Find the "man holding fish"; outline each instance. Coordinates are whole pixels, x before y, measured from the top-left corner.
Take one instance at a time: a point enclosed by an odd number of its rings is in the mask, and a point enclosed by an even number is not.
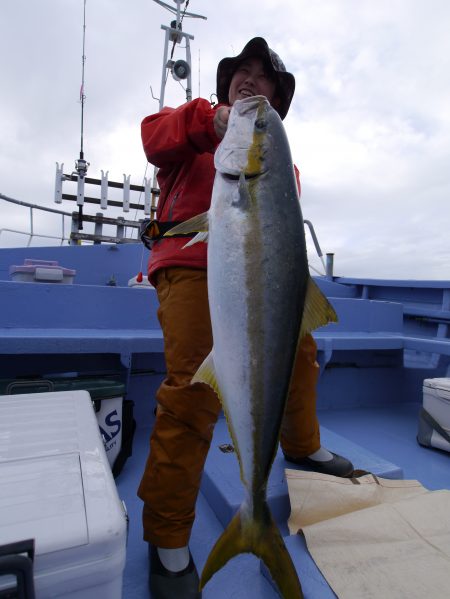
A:
[[[158,228],[143,233],[143,241],[152,247],[148,273],[161,301],[158,313],[164,336],[167,376],[157,393],[158,410],[151,438],[151,450],[138,493],[143,502],[144,539],[149,543],[150,587],[153,599],[200,598],[198,575],[188,545],[203,468],[218,415],[223,406],[237,454],[247,499],[211,554],[202,577],[202,585],[229,559],[243,550],[253,552],[266,562],[284,597],[302,597],[292,564],[265,502],[265,486],[279,438],[286,459],[320,472],[344,477],[353,474],[352,462],[321,447],[316,408],[317,361],[311,330],[335,319],[334,312],[309,277],[298,192],[287,143],[281,123],[289,109],[295,86],[294,78],[263,38],[252,38],[237,57],[224,58],[217,67],[217,107],[200,97],[175,109],[165,108],[142,122],[143,145],[148,160],[159,168],[158,177],[161,192],[158,207]]]

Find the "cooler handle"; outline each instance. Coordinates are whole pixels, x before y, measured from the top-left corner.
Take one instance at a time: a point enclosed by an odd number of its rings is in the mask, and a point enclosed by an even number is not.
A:
[[[4,596],[11,597],[11,591],[15,591],[14,596],[20,599],[35,599],[35,592],[33,576],[34,544],[34,539],[27,540],[0,546],[0,576],[11,575],[16,576],[16,589],[10,588],[0,591],[0,597]],[[25,552],[27,556],[23,555]]]
[[[39,379],[35,380],[31,380],[13,381],[8,384],[6,388],[6,395],[13,394],[15,390],[23,391],[31,387],[31,392],[36,392],[35,386],[38,385],[43,388],[41,392],[45,391],[52,392],[54,391],[54,384],[52,381],[44,379]]]

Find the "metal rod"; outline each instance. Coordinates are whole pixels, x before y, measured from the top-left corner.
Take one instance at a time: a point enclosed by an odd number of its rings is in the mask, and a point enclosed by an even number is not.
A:
[[[47,207],[29,203],[12,198],[0,193],[0,198],[8,202],[12,203],[26,207],[30,207],[49,212],[63,215],[67,216],[71,216],[71,213]]]
[[[326,256],[326,274],[327,278],[331,280],[333,279],[334,261],[334,253],[327,253]]]
[[[83,214],[82,218],[84,222],[98,223],[100,222],[107,225],[118,225],[118,218],[120,218],[120,224],[132,228],[138,229],[141,223],[134,221],[126,220],[121,217],[116,218],[108,217],[103,216],[103,213],[97,213],[96,216]],[[73,211],[72,215],[72,219],[78,220],[78,213]]]
[[[88,177],[84,177],[85,184],[102,185],[102,180],[100,179]],[[124,185],[123,183],[116,182],[108,180],[108,187],[117,188],[123,189]],[[134,191],[138,191],[142,192],[145,191],[145,187],[140,185],[130,184],[130,190]],[[74,174],[68,175],[64,174],[64,178],[69,181],[76,182],[78,179],[78,175]],[[159,193],[159,189],[152,189],[152,193]]]
[[[85,203],[95,204],[100,205],[102,201],[98,198],[88,197],[84,198]],[[77,201],[77,196],[69,194],[62,194],[62,198],[66,200]],[[111,206],[122,208],[123,206],[122,202],[110,200],[108,203]],[[144,206],[140,204],[130,203],[130,208],[138,210],[144,210]]]
[[[314,228],[312,224],[309,220],[304,220],[304,224],[308,226],[314,243],[317,254],[321,261],[323,267],[326,273],[326,268],[327,268],[323,259],[323,254],[318,241]]]

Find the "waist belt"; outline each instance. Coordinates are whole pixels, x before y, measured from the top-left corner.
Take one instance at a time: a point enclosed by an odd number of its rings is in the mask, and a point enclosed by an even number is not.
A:
[[[184,221],[158,221],[155,219],[144,219],[140,226],[140,238],[146,247],[151,250],[155,242],[163,238],[166,233],[173,228]],[[175,234],[170,237],[176,238],[189,237],[193,237],[195,233],[181,233],[179,234]]]

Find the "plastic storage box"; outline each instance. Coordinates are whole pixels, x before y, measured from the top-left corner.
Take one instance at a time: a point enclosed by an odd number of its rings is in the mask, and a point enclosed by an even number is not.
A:
[[[425,379],[423,383],[423,407],[419,417],[418,441],[422,446],[433,447],[450,452],[450,378],[435,378],[433,379]]]
[[[34,582],[37,599],[57,598],[72,599],[120,599],[122,595],[122,580],[125,561],[127,524],[125,510],[119,498],[105,452],[89,393],[85,391],[66,391],[51,393],[8,395],[0,395],[0,546],[31,539],[35,542]],[[0,580],[0,592],[11,585],[14,577],[2,576]]]
[[[25,259],[24,264],[19,266],[15,265],[10,266],[9,272],[12,280],[22,282],[35,282],[72,284],[76,271],[72,269],[61,267],[57,261],[52,261],[29,259]]]

